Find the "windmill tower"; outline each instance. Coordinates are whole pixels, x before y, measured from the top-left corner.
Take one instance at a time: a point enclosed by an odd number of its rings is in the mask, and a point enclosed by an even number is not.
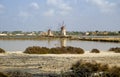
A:
[[[51,30],[49,28],[48,31],[47,35],[50,36],[51,36]]]
[[[62,23],[60,34],[61,32],[61,36],[66,36],[66,31],[65,26],[63,21],[63,25]]]
[[[46,32],[47,30],[46,35],[49,36],[54,36],[52,30],[51,31],[52,26],[49,25],[48,27],[47,25]]]
[[[51,33],[51,29],[48,29],[47,35],[49,36],[53,36],[52,31]]]

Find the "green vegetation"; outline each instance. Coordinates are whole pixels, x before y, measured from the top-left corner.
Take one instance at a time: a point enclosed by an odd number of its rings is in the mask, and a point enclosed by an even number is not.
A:
[[[111,67],[105,64],[98,63],[94,61],[94,62],[79,60],[81,61],[79,61],[70,68],[71,71],[67,72],[62,74],[62,77],[120,77],[120,67]]]
[[[17,34],[24,33],[22,31],[13,31],[12,34]]]
[[[120,53],[120,47],[115,47],[117,48],[110,48],[109,51],[112,51],[116,53]]]
[[[44,47],[35,46],[31,47],[25,48],[27,49],[23,52],[25,53],[32,54],[83,54],[84,52],[84,50],[80,48],[74,47],[69,47],[71,46],[66,47],[62,47],[50,48],[51,49]]]
[[[5,53],[5,49],[4,51],[1,47],[0,49],[0,53]]]
[[[97,49],[93,49],[89,52],[92,53],[99,53],[101,52]]]

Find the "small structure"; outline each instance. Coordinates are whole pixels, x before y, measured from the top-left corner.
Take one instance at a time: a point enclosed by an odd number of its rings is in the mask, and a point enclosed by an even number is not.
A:
[[[5,33],[0,33],[0,36],[7,36],[7,34]]]
[[[31,33],[26,34],[29,36],[35,36],[36,35],[35,32],[31,32]]]
[[[61,30],[61,36],[66,36],[66,30],[64,25],[62,25]]]
[[[19,33],[14,35],[18,36],[24,36],[24,34],[22,33]]]
[[[47,34],[47,32],[42,32],[38,35],[42,36],[46,36]]]
[[[53,35],[50,29],[49,28],[47,35],[49,36],[53,36]]]

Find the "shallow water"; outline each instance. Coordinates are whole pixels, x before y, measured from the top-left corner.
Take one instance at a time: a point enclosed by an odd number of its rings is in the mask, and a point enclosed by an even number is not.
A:
[[[61,39],[56,39],[52,40],[48,39],[49,40],[0,40],[0,48],[2,48],[7,51],[24,51],[27,47],[32,46],[36,46],[47,47],[51,48],[52,47],[69,46],[79,47],[84,49],[85,51],[89,51],[94,48],[96,48],[100,50],[107,50],[112,47],[120,47],[120,43],[103,42],[86,41],[75,40]]]

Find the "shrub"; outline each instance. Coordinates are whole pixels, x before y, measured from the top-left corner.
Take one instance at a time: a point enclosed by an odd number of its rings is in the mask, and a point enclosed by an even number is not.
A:
[[[80,60],[80,62],[79,60],[76,64],[72,65],[72,67],[70,69],[71,71],[63,73],[62,76],[63,77],[120,77],[120,67],[110,67],[106,64],[104,64],[98,63],[94,61],[94,62]]]
[[[118,47],[114,48],[110,48],[109,51],[112,51],[116,53],[120,53],[120,48]]]
[[[52,54],[59,54],[63,52],[62,48],[58,47],[54,48],[51,48],[49,53]]]
[[[89,52],[92,53],[99,53],[101,52],[97,49],[93,49]]]
[[[84,50],[80,48],[74,47],[69,47],[71,46],[67,47],[59,47],[48,49],[50,48],[42,47],[35,46],[31,47],[25,48],[27,49],[23,52],[25,53],[32,54],[83,54],[84,52]]]
[[[1,47],[0,49],[0,53],[5,53],[5,49],[4,51]]]
[[[50,49],[50,53],[55,54],[83,54],[84,52],[84,50],[80,48],[73,47],[67,46],[69,47],[62,47],[52,48]]]
[[[81,48],[74,47],[68,46],[70,47],[66,47],[67,51],[72,53],[79,54],[83,54],[84,52],[85,51]]]
[[[24,50],[24,53],[33,54],[44,54],[48,53],[49,49],[45,47],[42,47],[42,48],[38,46],[35,46],[31,47],[26,48],[25,52]]]
[[[8,77],[8,76],[1,72],[0,73],[0,77]]]

